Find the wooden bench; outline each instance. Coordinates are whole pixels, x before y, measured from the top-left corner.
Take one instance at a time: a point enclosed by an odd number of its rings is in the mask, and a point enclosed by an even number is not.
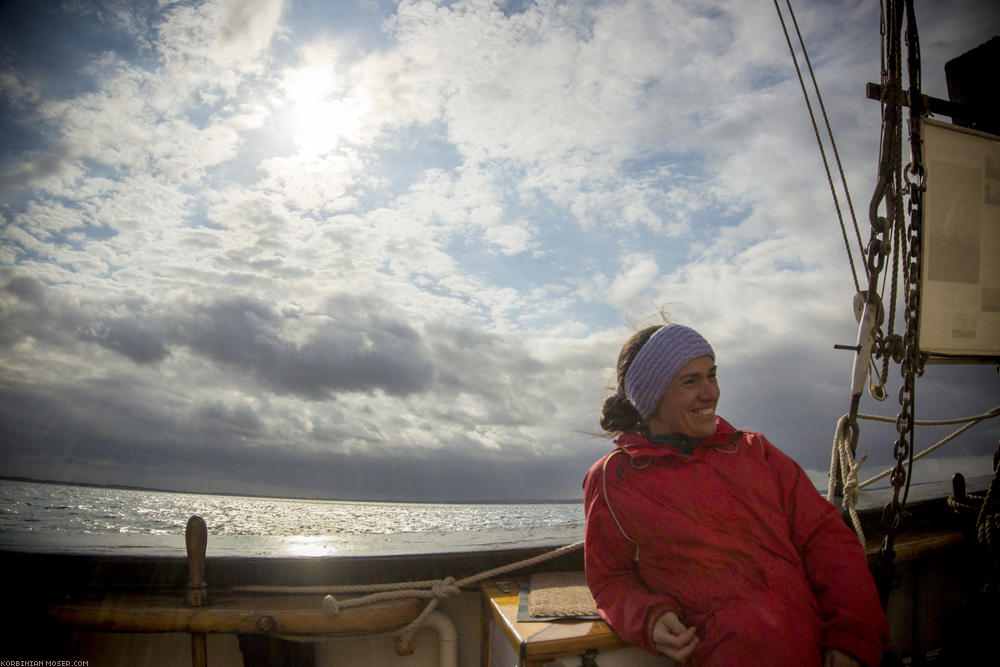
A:
[[[514,580],[485,583],[482,588],[482,640],[481,661],[482,667],[510,667],[504,656],[519,667],[538,667],[559,657],[584,655],[589,652],[600,652],[629,646],[603,621],[572,620],[545,622],[518,622],[519,587]]]

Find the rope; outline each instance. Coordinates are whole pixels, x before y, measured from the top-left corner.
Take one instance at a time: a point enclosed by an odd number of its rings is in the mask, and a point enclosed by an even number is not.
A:
[[[785,0],[797,36],[823,119],[837,167],[854,230],[859,249],[864,250],[864,246],[848,185],[837,146],[820,90],[803,37],[800,31],[796,16],[790,0]],[[841,225],[843,228],[843,222],[841,218]]]
[[[428,588],[441,580],[425,580],[421,581],[401,582],[378,584],[360,584],[336,586],[321,585],[311,586],[244,585],[227,588],[230,593],[260,593],[318,595],[337,594],[370,593],[396,590],[402,585],[414,588]]]
[[[580,541],[530,558],[494,568],[459,580],[450,577],[440,580],[427,580],[365,585],[337,586],[285,586],[243,585],[230,588],[232,592],[270,593],[281,594],[325,594],[322,603],[322,609],[328,616],[335,616],[345,609],[360,607],[383,601],[408,598],[429,599],[428,603],[414,620],[402,628],[391,632],[401,641],[409,642],[441,600],[458,595],[462,588],[521,569],[552,560],[583,548],[584,542]],[[367,591],[371,594],[340,601],[333,595]],[[337,633],[337,637],[347,636]]]
[[[977,518],[977,535],[979,543],[986,549],[993,554],[994,559],[1000,558],[1000,472],[996,471],[982,504],[982,506]]]
[[[832,502],[834,496],[835,478],[835,472],[838,468],[837,463],[839,458],[840,480],[843,486],[843,497],[842,506],[847,510],[853,526],[863,547],[866,542],[865,536],[856,507],[858,502],[860,486],[858,482],[858,472],[862,463],[866,460],[867,455],[863,456],[860,461],[854,462],[850,438],[847,433],[849,415],[845,415],[838,420],[832,450],[831,471],[829,477],[829,483],[827,499]]]
[[[975,513],[978,515],[985,500],[985,495],[965,493],[960,499],[953,494],[949,496],[946,500],[950,508],[957,512]]]
[[[991,595],[995,601],[1000,589],[1000,482],[1000,474],[995,473],[977,518],[976,524],[978,543],[988,552],[990,559],[989,570],[982,590],[984,594]]]
[[[399,638],[408,641],[413,637],[426,618],[436,607],[440,600],[459,594],[462,587],[472,585],[511,572],[554,559],[578,550],[583,547],[584,542],[580,541],[534,557],[488,570],[457,581],[450,577],[432,585],[429,592],[414,590],[400,590],[395,592],[394,597],[388,597],[390,593],[376,593],[371,595],[338,602],[332,595],[327,595],[323,600],[323,611],[329,615],[336,615],[341,609],[362,606],[381,599],[396,599],[408,597],[428,597],[432,598],[417,618],[401,630],[395,633]]]
[[[1000,591],[1000,446],[994,455],[994,474],[986,495],[966,494],[964,480],[955,485],[955,494],[948,497],[948,505],[957,513],[975,516],[975,524],[977,541],[990,560],[985,582],[982,592],[993,596]]]
[[[913,456],[912,461],[914,462],[932,453],[969,429],[984,420],[1000,416],[1000,406],[997,406],[987,412],[971,417],[946,420],[918,420],[913,422],[915,426],[931,426],[948,425],[968,422],[963,426],[933,445]],[[863,488],[890,475],[893,469],[893,467],[861,483],[858,487]],[[857,415],[860,418],[888,423],[895,423],[897,419],[866,415]]]
[[[848,235],[836,190],[821,136],[789,33],[778,0],[773,1],[781,24],[803,94],[820,152],[842,233],[856,291],[861,290]],[[859,245],[863,246],[845,178],[836,146],[812,67],[791,4],[786,0],[789,12],[794,24],[823,115],[840,172],[857,236]],[[863,265],[867,276],[868,271],[867,266]],[[865,253],[862,247],[862,257]]]
[[[861,543],[865,545],[865,537],[856,508],[858,503],[860,490],[892,474],[893,467],[859,484],[857,474],[867,455],[855,462],[848,430],[848,415],[844,415],[837,422],[831,453],[831,463],[828,486],[827,500],[833,502],[839,461],[840,481],[843,487],[842,507],[847,511]],[[941,420],[918,420],[913,423],[917,426],[938,426],[964,423],[965,425],[913,457],[908,466],[914,462],[935,451],[981,421],[1000,416],[1000,405],[986,412],[970,417]],[[887,423],[895,423],[896,419],[859,413],[856,418]],[[1000,546],[1000,515],[992,517],[992,523],[997,525],[996,531],[998,546]],[[997,492],[998,500],[996,504],[1000,505],[1000,491]],[[990,538],[994,535],[990,526]]]

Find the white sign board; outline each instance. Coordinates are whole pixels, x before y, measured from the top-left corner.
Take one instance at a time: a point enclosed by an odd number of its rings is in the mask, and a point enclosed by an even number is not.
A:
[[[919,339],[921,350],[931,354],[966,357],[1000,357],[1000,138],[944,123],[925,120],[922,127],[924,163],[927,175],[927,189],[924,195],[924,215]]]

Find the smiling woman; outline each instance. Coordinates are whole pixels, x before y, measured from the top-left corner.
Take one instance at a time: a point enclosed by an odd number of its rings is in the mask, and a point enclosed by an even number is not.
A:
[[[601,616],[627,641],[682,663],[693,657],[699,666],[721,665],[878,665],[888,639],[888,627],[863,550],[832,504],[822,498],[798,465],[758,433],[739,431],[713,413],[719,395],[712,347],[698,332],[678,324],[639,330],[624,346],[618,360],[618,392],[605,401],[601,426],[619,433],[615,451],[593,464],[585,480],[586,544],[586,577]],[[605,419],[609,410],[632,415],[631,423]],[[851,580],[851,587],[836,585]]]

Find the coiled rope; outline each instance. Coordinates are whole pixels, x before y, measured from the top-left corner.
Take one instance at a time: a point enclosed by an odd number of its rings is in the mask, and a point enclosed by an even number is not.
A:
[[[1000,476],[995,469],[994,476],[982,504],[977,520],[977,536],[979,543],[991,553],[996,560],[1000,555]]]
[[[959,474],[954,482],[955,494],[947,499],[950,507],[957,513],[973,514],[977,517],[975,523],[978,543],[987,553],[990,559],[990,571],[987,576],[982,592],[994,594],[1000,592],[1000,447],[998,447],[993,460],[994,474],[986,494],[982,495],[965,493],[965,481]]]
[[[343,586],[281,586],[247,585],[232,587],[232,592],[303,594],[325,594],[322,603],[322,609],[328,616],[335,616],[345,609],[365,606],[383,601],[408,598],[429,599],[428,603],[414,620],[402,628],[392,632],[400,642],[409,643],[426,619],[442,600],[458,595],[463,588],[522,569],[558,558],[581,549],[585,542],[580,541],[533,557],[481,572],[459,580],[449,577],[445,579]],[[360,597],[339,600],[335,594],[369,593]]]
[[[865,545],[865,537],[856,508],[860,490],[890,475],[894,468],[890,468],[863,482],[858,482],[858,471],[868,456],[866,455],[856,462],[852,451],[848,426],[848,414],[838,420],[833,441],[827,498],[832,503],[837,480],[837,464],[839,460],[840,479],[843,489],[842,507],[848,512],[853,526],[862,544]],[[914,462],[930,454],[982,421],[1000,416],[1000,405],[986,412],[972,417],[943,420],[918,420],[913,423],[918,426],[934,426],[960,424],[965,425],[913,457]],[[897,419],[859,413],[856,418],[887,423],[895,423]]]

